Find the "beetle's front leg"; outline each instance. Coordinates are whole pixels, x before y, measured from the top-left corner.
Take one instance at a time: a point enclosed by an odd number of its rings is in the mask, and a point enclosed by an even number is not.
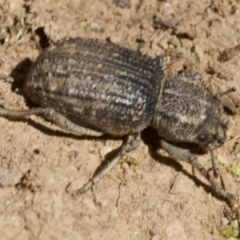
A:
[[[230,200],[238,200],[238,198],[236,195],[229,193],[219,184],[215,181],[215,180],[204,167],[200,164],[195,155],[181,148],[175,146],[161,139],[159,141],[161,148],[167,152],[170,156],[176,160],[178,159],[189,163],[199,171],[204,177],[208,179],[212,186],[212,188],[218,195]]]

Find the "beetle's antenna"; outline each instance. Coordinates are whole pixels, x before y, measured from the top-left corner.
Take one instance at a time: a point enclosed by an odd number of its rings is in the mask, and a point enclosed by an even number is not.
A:
[[[211,158],[212,166],[214,177],[216,177],[217,179],[218,175],[218,174],[216,170],[215,164],[213,151],[211,150],[210,149]]]
[[[228,93],[235,92],[237,90],[236,87],[233,87],[221,93],[217,93],[216,96],[219,100],[220,99],[225,95],[230,94]]]

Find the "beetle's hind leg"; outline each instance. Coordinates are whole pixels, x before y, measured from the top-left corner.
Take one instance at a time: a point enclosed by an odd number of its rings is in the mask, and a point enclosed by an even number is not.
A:
[[[52,108],[44,108],[40,107],[38,108],[34,108],[27,110],[11,110],[0,108],[0,117],[4,117],[12,119],[15,119],[26,118],[32,115],[35,115],[43,117],[43,118],[52,122],[58,126],[74,134],[79,136],[83,135],[97,137],[101,136],[104,134],[102,132],[86,128],[81,126],[74,123],[63,115]]]
[[[124,154],[138,147],[140,142],[140,133],[137,133],[133,135],[133,139],[127,142],[122,145],[120,150],[118,153],[105,167],[96,175],[88,182],[82,187],[77,191],[76,195],[82,194],[89,190],[94,184],[95,184],[106,174],[116,165]]]
[[[7,82],[12,83],[16,81],[13,77],[1,74],[0,75],[0,79],[2,79],[6,81]]]

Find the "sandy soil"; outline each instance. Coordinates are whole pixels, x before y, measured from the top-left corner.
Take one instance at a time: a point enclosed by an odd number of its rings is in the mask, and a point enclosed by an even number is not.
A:
[[[208,183],[200,174],[185,163],[177,163],[160,150],[163,157],[149,154],[149,147],[142,141],[139,148],[127,155],[136,160],[138,165],[119,164],[90,191],[76,199],[70,195],[91,177],[98,166],[103,162],[105,155],[121,145],[121,140],[79,138],[63,133],[56,126],[37,117],[31,117],[30,121],[12,121],[0,117],[0,214],[0,239],[132,239],[163,239],[167,240],[204,239],[225,239],[218,230],[231,224],[228,213],[231,211],[227,202],[215,196],[211,191]],[[158,1],[154,0],[132,0],[131,5],[125,0],[117,7],[116,1],[108,0],[46,0],[40,1],[0,0],[0,73],[8,75],[20,64],[22,70],[16,76],[24,76],[23,65],[28,67],[28,58],[33,62],[46,44],[48,39],[53,42],[66,36],[76,37],[81,36],[108,40],[153,56],[162,54],[169,48],[182,49],[194,58],[201,69],[207,86],[215,93],[234,86],[240,89],[240,67],[238,47],[234,48],[240,41],[240,4],[238,0],[209,1],[181,0]],[[240,151],[236,146],[240,135],[238,109],[240,101],[239,91],[225,96],[223,101],[228,109],[230,120],[228,132],[228,142],[221,148],[215,151],[215,156],[232,164],[240,164]],[[0,104],[6,108],[15,109],[25,109],[29,107],[21,94],[8,83],[2,81],[0,85]],[[218,170],[228,191],[239,195],[239,185],[238,178],[234,176],[218,163]],[[199,159],[206,168],[211,168],[210,154],[199,155]]]

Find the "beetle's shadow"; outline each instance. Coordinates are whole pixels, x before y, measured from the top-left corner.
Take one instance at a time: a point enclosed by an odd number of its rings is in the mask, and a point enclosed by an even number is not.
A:
[[[24,82],[28,75],[32,65],[33,65],[33,63],[29,58],[25,58],[25,59],[18,63],[13,69],[9,75],[10,76],[14,79],[14,82],[12,84],[12,89],[14,92],[17,88],[18,89],[18,93],[22,95],[22,87]],[[50,41],[45,32],[43,27],[40,27],[35,30],[35,34],[38,36],[39,40],[39,46],[41,50],[43,50],[50,45]],[[32,103],[26,99],[27,104],[29,104],[31,105]]]
[[[29,58],[26,58],[16,65],[12,71],[11,71],[10,75],[13,79],[14,77],[14,81],[11,86],[12,86],[12,91],[18,90],[18,93],[22,95],[22,89],[25,78],[26,79],[31,67],[33,63]]]

